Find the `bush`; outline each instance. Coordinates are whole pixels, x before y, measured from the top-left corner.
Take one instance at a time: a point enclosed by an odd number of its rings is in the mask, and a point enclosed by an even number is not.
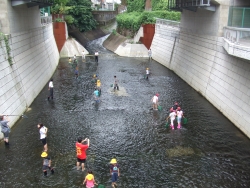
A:
[[[65,22],[70,25],[71,24],[75,23],[74,22],[74,18],[70,15],[66,15],[64,18]]]
[[[169,20],[180,21],[180,14],[179,12],[161,11],[146,11],[142,12],[135,12],[125,13],[117,15],[116,19],[118,28],[123,29],[128,29],[133,31],[134,32],[138,31],[141,25],[144,24],[155,24],[156,22],[156,18],[166,19]]]

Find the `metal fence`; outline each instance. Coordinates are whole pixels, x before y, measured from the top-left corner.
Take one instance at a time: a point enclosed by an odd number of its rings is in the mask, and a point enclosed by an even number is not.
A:
[[[41,16],[41,25],[46,25],[50,23],[52,23],[52,16]]]
[[[239,45],[250,46],[250,28],[244,28],[228,27],[224,27],[224,38],[225,38],[231,42]]]

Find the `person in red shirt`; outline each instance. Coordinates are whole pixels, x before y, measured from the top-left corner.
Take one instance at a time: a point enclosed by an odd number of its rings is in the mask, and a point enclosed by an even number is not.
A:
[[[82,139],[80,136],[78,139],[78,142],[76,142],[76,146],[77,160],[77,170],[81,169],[80,168],[81,165],[82,167],[82,171],[86,170],[85,169],[84,166],[86,159],[87,155],[86,157],[86,151],[89,147],[89,143],[90,143],[89,139],[87,138],[83,140]]]

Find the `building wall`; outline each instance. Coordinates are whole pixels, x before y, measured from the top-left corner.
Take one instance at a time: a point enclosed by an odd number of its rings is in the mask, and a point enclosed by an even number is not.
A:
[[[47,83],[55,71],[59,59],[59,55],[53,34],[53,28],[51,23],[45,26],[41,26],[41,24],[38,7],[28,8],[25,6],[11,8],[10,1],[6,1],[9,12],[8,11],[7,17],[11,22],[9,29],[10,33],[9,38],[9,45],[11,49],[11,55],[13,62],[12,66],[8,63],[6,51],[5,43],[1,38],[0,55],[0,109],[2,114],[21,115],[33,101]],[[10,126],[13,126],[16,121],[21,117],[19,116],[11,116]],[[26,18],[28,23],[24,23]],[[2,134],[0,134],[0,138],[2,138]]]
[[[224,49],[222,45],[222,37],[207,35],[193,32],[186,29],[182,30],[183,26],[188,24],[183,22],[183,21],[191,23],[191,17],[187,16],[191,14],[184,11],[182,14],[182,25],[180,34],[175,30],[161,26],[156,26],[156,31],[151,48],[152,50],[152,58],[172,70],[198,92],[200,93],[219,110],[241,130],[250,138],[250,76],[250,61],[245,60],[229,55]],[[212,14],[210,20],[215,18]],[[206,22],[200,25],[206,26]],[[200,17],[199,12],[196,17]],[[212,24],[207,22],[208,26]]]

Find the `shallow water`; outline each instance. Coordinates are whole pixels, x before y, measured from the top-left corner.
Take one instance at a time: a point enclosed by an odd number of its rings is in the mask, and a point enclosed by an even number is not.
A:
[[[112,157],[116,157],[121,167],[121,176],[118,183],[119,187],[129,188],[206,187],[250,187],[250,141],[228,120],[206,100],[171,71],[154,61],[149,62],[147,58],[133,58],[119,57],[99,45],[104,38],[89,43],[87,49],[92,55],[97,48],[100,52],[99,63],[94,63],[94,56],[88,56],[84,63],[79,56],[79,79],[74,79],[74,71],[68,63],[67,58],[61,59],[54,76],[54,101],[47,101],[47,84],[25,114],[29,119],[20,119],[12,130],[10,138],[10,147],[6,149],[3,143],[0,144],[0,187],[73,187],[80,187],[86,173],[76,170],[75,145],[77,137],[81,136],[90,138],[90,147],[88,154],[87,167],[93,170],[97,181],[109,187],[111,183],[108,163]],[[55,175],[43,178],[41,153],[43,147],[39,140],[39,135],[36,125],[41,121],[49,129],[47,138],[49,150],[49,154],[52,158],[52,163],[55,168]],[[189,123],[178,130],[171,130],[164,127],[167,114],[169,109],[176,100],[180,102]],[[101,103],[95,104],[93,98],[94,85],[92,81],[92,74],[97,74],[102,83]],[[164,109],[160,112],[152,111],[150,100],[157,91],[160,95],[160,104]],[[118,79],[122,92],[112,92],[110,86],[113,82],[114,74]],[[144,79],[145,70],[148,66],[152,73],[148,81]]]

